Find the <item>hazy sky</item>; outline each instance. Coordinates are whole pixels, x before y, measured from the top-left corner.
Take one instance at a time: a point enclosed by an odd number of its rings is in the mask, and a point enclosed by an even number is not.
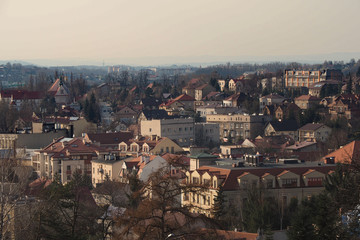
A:
[[[214,59],[218,57],[271,56],[321,54],[340,52],[360,52],[360,37],[359,24],[360,0],[222,0],[97,0],[0,0],[0,60],[27,60],[42,59],[92,61],[123,64],[127,63],[150,64],[157,61],[192,61],[198,59]]]

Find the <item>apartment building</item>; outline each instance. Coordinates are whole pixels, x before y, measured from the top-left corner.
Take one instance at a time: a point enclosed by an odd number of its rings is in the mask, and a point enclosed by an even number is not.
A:
[[[308,71],[302,70],[285,70],[285,87],[288,88],[297,88],[304,87],[309,88],[312,84],[328,80],[335,80],[340,81],[342,78],[342,74],[341,70],[327,69],[325,70],[312,70]]]
[[[182,206],[190,206],[190,211],[194,213],[201,213],[211,217],[215,199],[219,188],[222,187],[223,192],[227,200],[225,204],[242,208],[243,204],[247,199],[248,189],[262,186],[267,190],[266,193],[269,197],[275,197],[280,203],[284,207],[289,204],[292,198],[302,199],[307,198],[320,193],[324,189],[323,182],[327,174],[329,174],[336,168],[335,164],[319,166],[316,164],[279,164],[275,167],[251,167],[233,168],[219,167],[203,166],[193,171],[186,171],[186,184],[197,184],[207,186],[207,190],[199,192],[182,192]]]
[[[260,115],[238,114],[218,115],[206,115],[206,123],[219,123],[220,139],[221,141],[226,142],[230,140],[235,140],[249,138],[254,138],[257,136],[262,134],[266,123],[272,120],[272,116],[265,115],[259,114]]]
[[[97,159],[103,159],[107,153],[104,149],[93,144],[87,143],[81,138],[63,138],[56,141],[39,151],[36,151],[31,161],[34,169],[39,177],[45,177],[53,180],[55,176],[59,176],[62,183],[66,183],[72,179],[72,175],[77,171],[82,174],[86,174],[90,177],[92,173],[91,168],[91,161]]]
[[[167,137],[175,141],[180,147],[189,146],[193,143],[194,139],[194,118],[176,118],[174,119],[161,119],[145,120],[141,121],[141,135],[146,136],[156,135],[160,137]]]
[[[219,124],[217,123],[195,123],[195,142],[199,145],[204,145],[208,146],[211,144],[215,144],[219,143],[220,139]]]

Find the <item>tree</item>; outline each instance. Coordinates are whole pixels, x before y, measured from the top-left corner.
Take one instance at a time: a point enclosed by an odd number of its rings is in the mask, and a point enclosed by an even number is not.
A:
[[[346,87],[346,91],[348,94],[352,94],[352,86],[353,84],[351,74],[349,74],[349,79]]]
[[[247,191],[247,198],[243,206],[243,225],[245,230],[249,232],[256,232],[260,231],[261,234],[263,234],[264,230],[269,227],[270,224],[272,229],[276,228],[275,224],[280,222],[276,220],[279,219],[277,208],[278,209],[277,201],[273,197],[267,196],[266,190],[261,187],[250,187]]]
[[[96,236],[98,232],[98,226],[96,223],[96,219],[101,213],[97,207],[91,196],[90,190],[91,186],[91,180],[87,175],[82,175],[76,171],[73,176],[71,181],[64,186],[57,177],[51,185],[45,188],[41,196],[42,203],[42,207],[37,214],[38,216],[38,220],[39,232],[44,239],[88,239],[92,236]]]
[[[84,113],[87,120],[93,122],[93,123],[97,123],[101,121],[100,108],[98,104],[97,103],[96,98],[94,93],[92,93],[90,97],[90,100],[86,99],[85,101],[84,108]]]
[[[337,224],[341,221],[339,213],[335,206],[330,203],[332,203],[331,199],[327,193],[324,192],[316,196],[312,196],[310,200],[307,199],[302,202],[296,214],[292,219],[292,223],[290,228],[288,232],[289,239],[294,240],[299,239],[315,239],[319,240],[326,239],[338,239],[341,233],[341,227]]]
[[[174,236],[181,237],[193,235],[199,232],[194,228],[199,222],[206,223],[212,221],[203,215],[194,214],[189,212],[189,206],[181,206],[180,199],[182,192],[196,192],[201,187],[197,186],[190,186],[181,184],[179,178],[169,175],[170,171],[169,167],[165,167],[151,174],[148,182],[138,191],[133,193],[144,198],[139,202],[137,207],[128,209],[125,214],[117,219],[117,227],[121,230],[118,236],[122,239],[132,238],[143,239],[167,239],[168,236]],[[137,182],[134,186],[138,186]]]
[[[226,202],[225,197],[222,186],[221,185],[217,191],[217,194],[214,199],[213,210],[212,208],[214,218],[217,220],[222,220],[223,218],[226,214],[227,213],[225,205]]]
[[[21,166],[19,162],[9,156],[5,158],[0,161],[0,231],[0,239],[9,239],[9,236],[13,234],[18,236],[19,232],[16,233],[12,232],[16,229],[23,231],[29,231],[29,227],[31,224],[31,222],[21,222],[21,219],[27,219],[31,216],[27,210],[26,206],[21,206],[18,204],[20,201],[25,199],[25,191],[27,186],[32,179],[32,176],[30,172],[25,170],[27,169]],[[16,222],[21,224],[22,229],[18,229],[14,224]]]

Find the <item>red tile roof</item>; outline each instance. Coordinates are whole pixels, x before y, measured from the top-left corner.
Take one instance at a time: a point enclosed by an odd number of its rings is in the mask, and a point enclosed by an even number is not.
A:
[[[197,171],[202,171],[216,173],[214,172],[219,172],[216,175],[224,176],[223,186],[223,190],[228,191],[233,191],[239,189],[239,185],[237,180],[239,176],[240,176],[247,172],[256,176],[261,177],[265,176],[265,174],[269,174],[275,176],[280,176],[288,172],[290,172],[301,176],[308,172],[310,168],[321,173],[328,174],[332,170],[333,170],[337,167],[333,165],[328,166],[325,166],[294,167],[288,167],[284,166],[284,168],[276,167],[278,168],[264,168],[266,167],[258,168],[250,168],[242,169],[244,168],[232,169],[226,169],[215,167],[208,166],[204,166],[200,167]]]
[[[308,95],[303,95],[301,96],[300,96],[296,98],[295,97],[295,101],[301,100],[306,101],[318,101],[322,100],[314,96]]]
[[[1,98],[11,98],[14,100],[24,100],[28,99],[31,100],[42,99],[44,98],[44,94],[41,92],[37,91],[19,90],[5,90],[1,91]]]
[[[335,163],[350,163],[354,161],[359,161],[360,153],[360,141],[358,140],[356,140],[351,142],[339,149],[338,149],[331,153],[327,155],[322,158],[323,162],[326,158],[329,158],[334,157]]]
[[[87,135],[89,138],[93,143],[98,142],[101,144],[118,144],[122,142],[126,142],[133,138],[133,133],[131,132],[116,132],[114,133],[88,133]]]

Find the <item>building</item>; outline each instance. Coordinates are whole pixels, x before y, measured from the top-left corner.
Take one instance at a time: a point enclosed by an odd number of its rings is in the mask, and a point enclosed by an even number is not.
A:
[[[327,69],[325,70],[312,70],[308,71],[302,70],[285,70],[285,87],[288,88],[297,88],[304,87],[309,88],[311,84],[317,83],[322,81],[331,80],[341,81],[342,79],[342,74],[341,70]]]
[[[53,180],[55,176],[59,176],[61,182],[65,183],[71,180],[73,174],[77,171],[82,174],[85,174],[91,177],[92,171],[91,161],[97,159],[104,159],[104,156],[108,154],[105,149],[99,147],[93,144],[87,143],[81,138],[62,138],[50,144],[46,147],[36,152],[32,159],[32,166],[39,177],[45,177]]]
[[[317,97],[309,95],[303,95],[294,99],[295,104],[300,108],[304,110],[312,108],[320,104],[320,99]]]
[[[220,137],[219,124],[215,123],[195,123],[195,143],[200,146],[213,146],[219,143],[220,141]]]
[[[133,138],[134,137],[132,132],[126,131],[125,132],[105,133],[85,133],[83,137],[85,141],[99,146],[103,148],[110,149],[118,149],[119,144],[122,142],[126,142]]]
[[[327,174],[331,173],[336,167],[335,165],[326,165],[320,166],[317,164],[288,164],[283,163],[270,166],[258,167],[223,167],[203,166],[195,170],[186,171],[186,183],[191,184],[198,184],[209,187],[207,191],[197,192],[182,192],[182,205],[189,206],[191,212],[202,213],[211,217],[215,199],[217,195],[217,191],[221,187],[226,198],[226,204],[234,207],[236,206],[242,208],[242,205],[247,199],[248,188],[262,186],[268,190],[266,192],[269,197],[274,197],[280,202],[282,207],[286,207],[290,202],[292,198],[300,199],[308,198],[319,193],[324,189],[323,182]]]
[[[113,155],[105,155],[104,158],[100,158],[92,160],[91,163],[91,167],[92,171],[91,175],[92,183],[95,187],[99,184],[103,183],[104,181],[108,179],[112,181],[119,181],[120,179],[120,173],[122,169],[123,162],[120,159]]]
[[[58,79],[57,79],[49,89],[48,92],[50,95],[54,96],[55,100],[57,104],[65,104],[65,105],[71,102],[70,93],[69,89],[67,87],[63,82],[62,80]]]
[[[298,129],[299,127],[296,121],[297,120],[285,120],[283,121],[272,121],[267,124],[264,131],[264,135],[267,136],[271,136],[286,135],[291,137],[294,139],[298,139]]]
[[[314,141],[318,142],[319,141],[324,142],[327,140],[331,133],[331,128],[323,124],[317,123],[309,123],[299,128],[299,134],[298,132],[300,142],[307,141]]]
[[[276,94],[270,94],[259,98],[260,112],[262,112],[265,106],[273,105],[277,105],[282,104],[285,99],[284,97]]]
[[[152,155],[167,153],[182,153],[183,149],[177,144],[169,138],[165,137],[159,137],[156,135],[147,136],[139,137],[125,141],[121,142],[118,146],[120,156],[132,156],[136,157],[141,154]]]
[[[219,115],[206,115],[206,123],[219,123],[220,137],[221,141],[226,142],[230,141],[235,141],[239,139],[251,138],[255,138],[257,136],[262,134],[266,123],[272,120],[272,116],[263,115],[259,114],[260,115],[238,114],[230,114],[224,115],[217,114]]]
[[[0,91],[0,101],[2,101],[16,107],[19,110],[24,103],[28,103],[36,106],[40,106],[41,103],[44,97],[45,97],[43,93],[38,91],[18,90],[14,90],[8,89],[10,90],[4,90]]]
[[[210,84],[204,84],[196,88],[195,89],[195,99],[198,101],[200,101],[211,92],[215,90]]]
[[[199,113],[201,118],[202,118],[205,120],[207,115],[222,114],[227,114],[237,112],[239,109],[236,107],[227,106],[217,105],[212,104],[210,105],[206,105],[197,107],[196,109],[196,113]]]
[[[322,161],[326,163],[340,163],[345,164],[358,163],[360,159],[360,142],[359,140],[355,140],[336,150],[330,153],[322,158]]]
[[[160,137],[167,137],[175,141],[180,147],[189,146],[193,143],[194,139],[194,118],[176,118],[174,119],[157,119],[141,121],[141,135],[146,136],[156,135]]]

